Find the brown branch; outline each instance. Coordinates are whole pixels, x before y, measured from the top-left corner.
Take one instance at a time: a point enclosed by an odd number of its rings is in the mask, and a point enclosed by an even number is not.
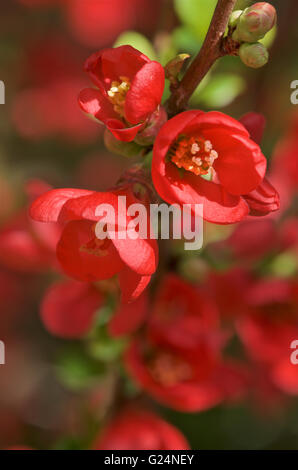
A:
[[[179,85],[172,93],[167,103],[167,109],[170,117],[185,109],[191,96],[199,84],[205,76],[217,59],[229,53],[225,50],[223,38],[229,19],[237,0],[218,0],[218,2],[206,37],[201,49],[189,68]]]

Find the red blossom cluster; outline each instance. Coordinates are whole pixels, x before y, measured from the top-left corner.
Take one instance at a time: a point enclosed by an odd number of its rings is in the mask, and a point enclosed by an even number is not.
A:
[[[293,196],[297,194],[297,123],[295,119],[287,136],[277,146],[270,171],[261,146],[266,121],[262,115],[251,112],[238,119],[218,111],[186,110],[169,117],[167,103],[163,101],[167,74],[163,66],[129,45],[98,50],[88,58],[84,67],[93,87],[85,88],[85,78],[78,71],[78,59],[69,44],[57,37],[52,37],[40,47],[25,47],[31,63],[21,80],[25,87],[13,98],[12,120],[19,134],[27,138],[41,139],[52,135],[87,143],[94,141],[104,126],[105,137],[120,154],[135,151],[138,162],[107,190],[72,188],[54,189],[42,180],[34,180],[26,185],[26,206],[7,218],[0,229],[0,298],[7,311],[14,313],[24,298],[23,288],[29,290],[36,285],[30,281],[45,274],[51,277],[46,290],[43,285],[39,313],[44,327],[53,336],[67,340],[79,340],[90,355],[96,351],[104,364],[106,375],[98,394],[104,427],[93,438],[89,448],[111,450],[139,449],[164,450],[190,449],[190,445],[181,432],[154,412],[154,403],[185,413],[198,413],[223,404],[247,403],[272,413],[277,404],[285,406],[298,392],[298,368],[290,360],[292,340],[298,340],[298,284],[294,274],[280,272],[276,260],[288,255],[298,261],[297,214],[286,214]],[[27,6],[60,5],[74,36],[85,45],[105,47],[118,33],[135,25],[136,2],[142,2],[144,15],[153,15],[159,8],[158,2],[112,0],[108,9],[106,0],[18,0]],[[197,205],[202,205],[207,232],[227,226],[226,235],[213,239],[207,235],[202,258],[196,253],[181,260],[179,242],[171,240],[160,244],[151,235],[150,205],[157,201],[177,206],[190,205],[193,219],[198,216]],[[142,205],[147,215],[147,237],[123,238],[118,235],[130,227],[133,217],[126,212],[120,223],[118,217],[124,210],[119,203],[123,196],[128,205]],[[96,349],[104,337],[112,351],[112,361]],[[114,209],[116,219],[110,220],[96,209],[106,204]],[[97,230],[101,223],[108,236],[100,240]],[[89,389],[86,395],[93,413],[96,407]],[[9,331],[11,325],[1,320],[3,331]],[[31,449],[25,446],[11,446],[12,450]],[[241,354],[233,354],[235,343]],[[29,283],[22,286],[24,273]],[[104,165],[94,169],[105,173]],[[26,88],[28,76],[33,86]]]

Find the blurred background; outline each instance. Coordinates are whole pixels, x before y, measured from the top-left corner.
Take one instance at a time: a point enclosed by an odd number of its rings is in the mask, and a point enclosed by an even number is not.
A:
[[[90,84],[83,70],[84,61],[94,50],[115,45],[130,44],[164,65],[179,52],[196,54],[205,36],[216,1],[212,0],[11,0],[1,3],[0,28],[0,79],[5,83],[5,104],[0,107],[0,339],[5,343],[6,365],[0,365],[0,448],[22,444],[39,449],[60,449],[86,448],[98,430],[110,396],[110,371],[123,345],[120,340],[103,339],[102,350],[90,351],[83,341],[67,341],[51,335],[41,321],[39,310],[46,289],[56,280],[62,277],[55,260],[56,233],[46,234],[27,217],[28,203],[49,187],[72,187],[105,190],[114,185],[124,170],[132,165],[134,160],[110,154],[104,147],[102,127],[82,114],[77,104],[78,91]],[[298,184],[298,107],[291,103],[291,82],[298,79],[297,49],[298,29],[298,6],[296,0],[271,0],[278,12],[278,27],[264,39],[270,51],[270,63],[259,70],[248,69],[236,57],[226,57],[217,63],[192,97],[191,107],[205,110],[221,110],[237,119],[250,110],[263,113],[267,121],[262,148],[269,161],[269,178],[281,194],[281,211],[271,216],[227,227],[205,224],[204,249],[195,254],[182,251],[182,244],[171,242],[166,269],[209,291],[217,304],[224,325],[229,325],[232,335],[228,348],[229,355],[248,364],[253,380],[248,396],[239,403],[221,405],[200,413],[187,414],[154,405],[158,413],[181,430],[194,449],[298,449],[298,364],[284,380],[273,381],[263,368],[262,354],[250,354],[249,340],[237,330],[234,323],[247,307],[247,292],[240,296],[247,276],[252,277],[256,283],[267,282],[268,296],[258,304],[258,308],[273,308],[275,316],[281,315],[281,323],[287,323],[289,310],[296,319],[287,339],[298,339],[298,301],[297,294],[280,295],[276,300],[272,294],[297,282],[298,220],[297,192]],[[237,2],[239,9],[253,3],[246,0]]]

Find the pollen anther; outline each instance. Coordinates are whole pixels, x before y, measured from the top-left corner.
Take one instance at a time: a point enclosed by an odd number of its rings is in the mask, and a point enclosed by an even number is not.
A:
[[[196,175],[204,175],[213,174],[211,170],[215,161],[218,157],[217,151],[213,149],[212,142],[201,137],[191,137],[184,135],[180,135],[171,147],[169,151],[168,155],[171,160],[178,168],[182,168],[195,174]]]

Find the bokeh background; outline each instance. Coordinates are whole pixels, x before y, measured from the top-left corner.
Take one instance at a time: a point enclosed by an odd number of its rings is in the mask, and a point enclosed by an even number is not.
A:
[[[86,448],[100,424],[109,396],[110,369],[120,345],[104,337],[101,351],[89,351],[83,341],[63,341],[48,333],[40,318],[39,307],[46,288],[61,275],[55,266],[53,250],[54,237],[41,249],[36,240],[42,238],[27,216],[28,203],[47,185],[102,190],[110,188],[133,160],[111,154],[104,148],[102,127],[84,116],[77,104],[77,94],[90,83],[82,70],[84,61],[95,50],[112,45],[130,44],[164,65],[179,52],[196,53],[203,41],[216,0],[12,0],[1,3],[0,28],[0,78],[5,84],[5,105],[0,106],[0,336],[6,347],[6,366],[0,366],[0,448],[21,444],[41,449],[56,448]],[[269,161],[271,179],[281,194],[281,210],[274,216],[251,222],[257,224],[225,227],[205,224],[204,249],[196,254],[183,252],[179,244],[171,244],[171,257],[167,268],[200,285],[216,279],[207,289],[220,286],[223,292],[216,299],[225,319],[226,310],[236,311],[233,315],[241,314],[241,307],[237,302],[237,275],[227,279],[227,273],[243,269],[261,278],[277,280],[286,283],[297,279],[298,217],[297,197],[298,179],[298,108],[290,102],[292,80],[298,79],[297,49],[298,29],[298,6],[296,0],[272,0],[278,12],[278,27],[265,40],[270,50],[270,63],[260,70],[247,69],[236,57],[227,57],[218,62],[192,97],[191,106],[206,110],[217,109],[237,118],[249,111],[262,112],[267,121],[262,148]],[[196,414],[185,414],[154,405],[159,413],[182,430],[194,449],[298,449],[298,365],[291,390],[280,389],[268,381],[263,388],[263,372],[255,372],[255,390],[242,402],[218,407]],[[230,354],[238,358],[246,357],[236,335],[230,345]],[[253,2],[238,1],[240,7]],[[257,361],[252,370],[260,370]],[[298,316],[296,303],[293,312]]]

